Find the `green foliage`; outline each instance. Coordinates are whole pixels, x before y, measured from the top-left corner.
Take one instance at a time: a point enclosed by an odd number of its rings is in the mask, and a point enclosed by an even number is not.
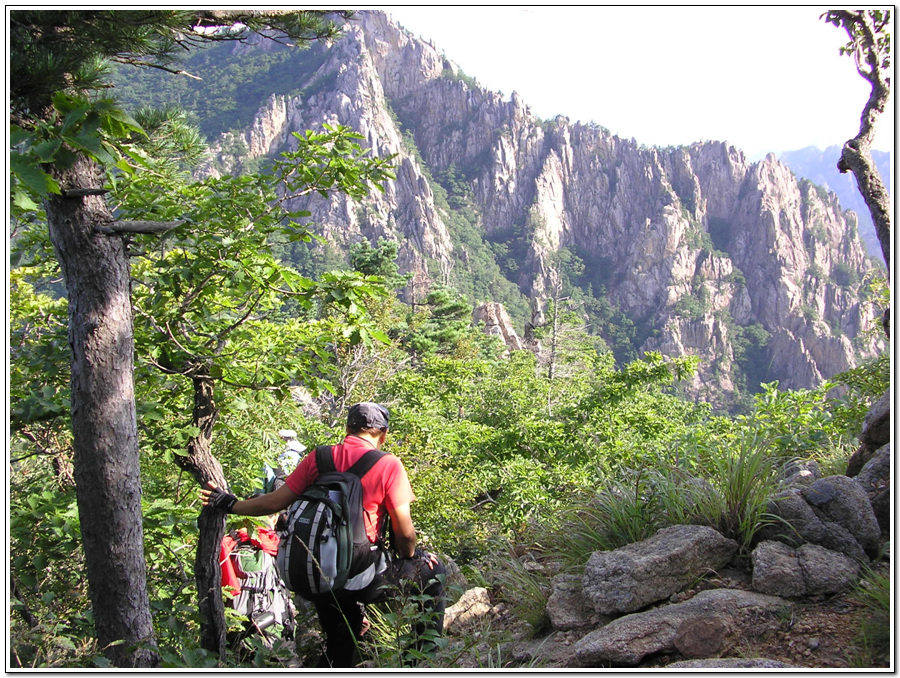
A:
[[[529,623],[535,636],[548,628],[549,622],[546,612],[546,605],[551,592],[551,584],[545,572],[538,568],[529,569],[525,563],[534,561],[529,559],[530,554],[520,557],[517,553],[514,545],[507,545],[505,549],[497,543],[488,559],[488,567],[495,586],[500,586],[500,596],[510,607],[516,618]]]
[[[11,196],[13,213],[18,215],[37,210],[39,201],[49,195],[61,193],[59,185],[45,169],[48,164],[67,169],[74,164],[78,154],[84,154],[110,170],[117,169],[129,172],[133,171],[127,160],[121,141],[133,132],[140,133],[142,129],[131,116],[119,109],[111,99],[91,100],[59,92],[52,97],[52,106],[46,118],[38,121],[29,129],[13,124],[10,130],[10,147]]]
[[[853,288],[859,283],[859,279],[858,275],[850,265],[844,262],[837,262],[832,269],[830,278],[835,284],[844,289],[848,290]]]
[[[736,435],[723,438],[706,438],[698,447],[695,453],[704,470],[704,477],[710,482],[685,485],[691,506],[689,511],[701,521],[715,528],[722,534],[738,542],[745,554],[750,551],[756,532],[774,519],[766,513],[767,504],[778,488],[779,457],[773,454],[768,441],[755,428],[741,428]]]
[[[572,503],[559,512],[558,523],[549,524],[541,532],[541,538],[552,552],[559,555],[568,567],[580,570],[594,551],[615,549],[650,537],[660,528],[676,522],[666,518],[670,508],[667,478],[654,469],[640,468],[623,471],[623,480],[609,479],[601,491],[583,491],[572,497]]]
[[[891,614],[893,597],[890,572],[886,569],[867,569],[852,593],[853,600],[864,608],[865,615],[856,640],[856,651],[852,657],[852,666],[859,668],[888,667],[891,662],[891,648],[893,637],[891,630]]]
[[[448,645],[448,639],[432,629],[422,628],[433,622],[438,613],[428,609],[432,602],[429,596],[395,588],[389,602],[367,608],[367,615],[370,619],[371,626],[360,647],[362,655],[370,657],[361,665],[366,668],[414,668],[423,669],[443,666],[442,655]],[[442,578],[446,575],[436,575]]]
[[[468,332],[471,322],[472,308],[454,289],[443,287],[434,287],[425,298],[426,314],[421,324],[415,322],[413,332],[405,340],[413,351],[421,355],[452,351],[454,347]]]
[[[883,395],[890,388],[891,368],[891,356],[886,352],[874,358],[861,364],[860,366],[834,376],[833,380],[836,384],[840,384],[850,387],[854,393],[858,394],[865,400],[871,401]]]
[[[190,112],[204,137],[209,140],[217,139],[222,133],[247,127],[271,95],[310,97],[327,82],[311,82],[312,77],[325,61],[328,51],[324,45],[298,46],[271,45],[268,49],[249,49],[235,55],[233,46],[226,43],[184,53],[178,65],[180,69],[203,78],[176,77],[156,69],[135,69],[120,66],[112,70],[112,79],[118,99],[132,108],[144,107],[158,109],[174,101]]]
[[[396,260],[399,249],[399,243],[380,238],[375,248],[366,240],[351,246],[350,255],[350,264],[353,269],[365,275],[378,276],[384,280],[386,285],[391,289],[398,289],[404,287],[412,277],[411,273],[401,275]]]

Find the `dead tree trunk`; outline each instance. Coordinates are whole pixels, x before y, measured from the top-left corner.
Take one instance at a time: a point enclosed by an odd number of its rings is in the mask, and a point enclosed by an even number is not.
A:
[[[216,653],[221,661],[225,659],[226,644],[226,626],[221,588],[221,575],[219,563],[219,549],[225,530],[225,516],[220,512],[204,507],[198,519],[199,538],[195,561],[195,575],[201,624],[201,646],[208,651]],[[221,465],[212,453],[211,442],[218,411],[214,401],[214,382],[208,378],[194,377],[192,381],[194,393],[193,425],[201,432],[188,442],[187,457],[176,457],[179,466],[190,473],[202,487],[210,480],[223,489],[228,487]]]

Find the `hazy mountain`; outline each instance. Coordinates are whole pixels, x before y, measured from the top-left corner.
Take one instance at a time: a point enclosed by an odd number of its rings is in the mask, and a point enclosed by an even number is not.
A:
[[[779,159],[799,176],[836,193],[843,208],[854,211],[858,217],[859,234],[866,246],[868,252],[879,261],[883,261],[881,249],[869,211],[859,192],[856,182],[852,174],[841,174],[836,168],[841,152],[841,146],[831,146],[823,151],[815,147],[809,147],[799,150],[782,152]],[[872,151],[872,157],[889,192],[891,191],[891,153],[880,151]]]

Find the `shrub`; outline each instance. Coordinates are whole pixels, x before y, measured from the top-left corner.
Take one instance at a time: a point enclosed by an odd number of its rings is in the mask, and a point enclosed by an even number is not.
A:
[[[857,648],[852,660],[853,665],[860,668],[883,667],[890,667],[892,634],[891,630],[891,608],[892,598],[890,572],[886,569],[868,571],[851,594],[851,598],[865,609],[862,625],[857,636]]]
[[[715,448],[715,439],[705,455],[711,488],[701,484],[687,489],[692,496],[696,516],[703,522],[715,528],[725,536],[735,540],[745,552],[751,547],[754,537],[761,527],[774,519],[765,511],[770,498],[777,491],[779,458],[773,455],[771,443],[755,428],[744,428],[738,432],[737,439],[726,447]]]

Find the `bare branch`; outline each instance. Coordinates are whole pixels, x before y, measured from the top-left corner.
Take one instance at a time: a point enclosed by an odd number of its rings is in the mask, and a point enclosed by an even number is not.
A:
[[[125,233],[146,234],[156,234],[165,233],[174,229],[183,224],[183,221],[166,222],[144,221],[116,221],[106,224],[99,224],[95,226],[95,230],[107,235],[112,235]]]
[[[169,73],[177,75],[182,75],[202,82],[202,77],[190,73],[184,70],[180,69],[171,68],[161,64],[131,58],[117,57],[112,60],[122,64],[143,67],[154,68]]]
[[[110,190],[102,188],[79,188],[75,189],[64,189],[60,192],[64,198],[70,199],[88,196],[103,195],[107,194]]]

